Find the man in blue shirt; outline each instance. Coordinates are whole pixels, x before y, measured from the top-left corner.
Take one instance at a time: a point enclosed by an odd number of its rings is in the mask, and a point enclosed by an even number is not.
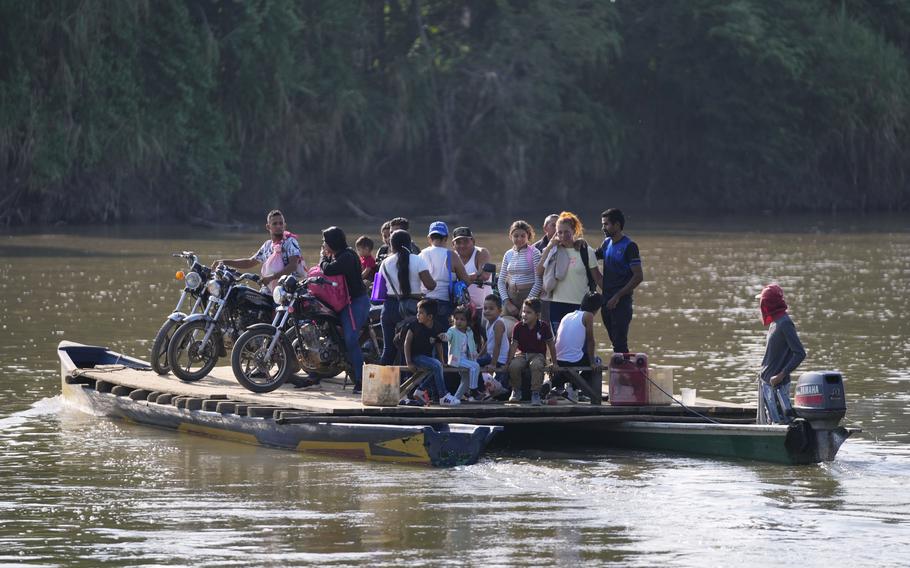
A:
[[[596,252],[597,258],[603,260],[603,289],[604,306],[601,313],[604,326],[607,330],[615,353],[628,353],[628,332],[633,312],[633,304],[632,297],[633,291],[643,280],[641,260],[637,244],[628,237],[623,234],[625,218],[621,210],[612,208],[602,212],[602,230],[606,237],[601,246]]]

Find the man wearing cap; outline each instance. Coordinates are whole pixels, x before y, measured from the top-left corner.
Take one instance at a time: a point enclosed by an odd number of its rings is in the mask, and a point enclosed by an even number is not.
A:
[[[470,227],[458,227],[452,232],[453,246],[464,266],[469,279],[468,291],[473,305],[477,308],[482,308],[485,296],[493,292],[491,281],[492,274],[481,269],[490,262],[490,255],[487,249],[477,246]]]
[[[436,283],[436,288],[432,290],[424,290],[426,297],[436,300],[438,305],[436,318],[447,325],[448,320],[455,308],[449,296],[449,285],[454,276],[465,282],[470,281],[462,261],[458,254],[454,254],[448,247],[449,230],[445,222],[435,221],[429,225],[428,236],[429,246],[421,251],[419,255],[428,264],[430,274]]]
[[[788,423],[793,419],[793,412],[789,397],[790,375],[805,358],[806,352],[798,336],[795,325],[787,313],[788,306],[784,300],[782,289],[778,284],[769,284],[758,296],[763,325],[769,327],[759,380],[759,401],[757,411],[757,424]]]

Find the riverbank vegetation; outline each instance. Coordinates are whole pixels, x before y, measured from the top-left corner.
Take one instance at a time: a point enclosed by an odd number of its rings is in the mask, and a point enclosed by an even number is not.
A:
[[[379,214],[449,211],[478,215],[491,202],[498,212],[526,211],[533,203],[576,205],[596,197],[596,206],[646,207],[683,211],[906,211],[910,206],[910,4],[897,0],[698,0],[658,2],[569,0],[263,0],[247,2],[208,0],[65,1],[5,0],[0,11],[0,223],[116,221],[134,219],[232,218],[276,206],[316,213],[364,209]]]

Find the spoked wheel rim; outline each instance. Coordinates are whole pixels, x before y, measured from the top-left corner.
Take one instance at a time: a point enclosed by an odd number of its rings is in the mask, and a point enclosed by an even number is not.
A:
[[[175,325],[169,328],[164,335],[164,339],[162,343],[162,346],[158,351],[156,355],[156,362],[160,369],[167,371],[170,368],[167,360],[167,347],[177,331],[177,326]]]
[[[269,358],[266,358],[269,345],[273,339],[271,335],[262,334],[253,336],[241,346],[239,354],[239,362],[240,370],[246,379],[253,385],[261,387],[267,387],[278,381],[282,381],[288,363],[285,351],[280,342],[275,345]]]
[[[192,376],[209,367],[217,357],[215,346],[211,336],[203,343],[206,332],[205,326],[193,326],[188,328],[186,333],[181,334],[176,350],[176,355],[171,362],[176,369],[180,369],[185,375]]]

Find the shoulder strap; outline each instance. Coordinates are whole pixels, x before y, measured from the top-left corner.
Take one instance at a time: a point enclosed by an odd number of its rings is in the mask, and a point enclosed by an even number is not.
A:
[[[588,244],[583,244],[579,251],[583,264],[587,278],[588,287],[591,292],[596,291],[596,284],[590,270],[589,263]]]
[[[400,301],[401,297],[399,292],[389,277],[384,261],[380,268],[386,281],[387,285],[391,286],[392,290],[399,299]],[[398,260],[396,257],[396,262]]]

